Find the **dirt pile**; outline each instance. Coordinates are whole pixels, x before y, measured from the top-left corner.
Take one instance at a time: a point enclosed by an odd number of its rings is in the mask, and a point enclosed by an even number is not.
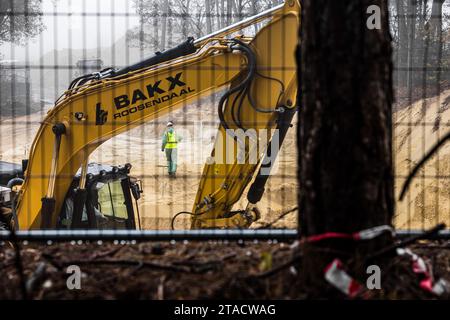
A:
[[[408,174],[430,148],[445,134],[450,130],[450,89],[445,91],[439,96],[418,101],[411,106],[394,114],[394,151],[396,183],[396,192],[397,196]],[[413,181],[404,201],[398,201],[395,220],[397,227],[417,229],[428,228],[440,222],[450,225],[450,143],[443,146],[424,166]]]

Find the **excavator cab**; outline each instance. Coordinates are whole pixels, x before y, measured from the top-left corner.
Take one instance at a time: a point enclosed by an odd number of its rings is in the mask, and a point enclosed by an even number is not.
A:
[[[135,229],[140,226],[139,208],[137,202],[140,198],[143,191],[141,181],[130,175],[131,165],[113,166],[96,163],[89,163],[87,167],[86,182],[86,199],[81,214],[74,214],[75,204],[78,200],[75,195],[80,184],[81,174],[81,169],[77,172],[67,193],[59,214],[57,224],[57,229]],[[16,185],[22,184],[23,170],[21,165],[0,161],[0,180],[1,192],[0,205],[3,214],[0,218],[1,225],[4,229],[9,224],[8,220],[12,217],[12,210],[14,194],[11,189]]]
[[[76,198],[76,191],[80,183],[81,175],[81,168],[77,173],[67,194],[58,219],[58,228],[65,229],[136,229],[136,219],[139,226],[139,214],[137,202],[142,192],[141,181],[129,175],[131,167],[130,163],[122,166],[113,166],[95,163],[90,163],[87,168],[86,183],[87,196],[81,215],[76,216],[74,213]]]

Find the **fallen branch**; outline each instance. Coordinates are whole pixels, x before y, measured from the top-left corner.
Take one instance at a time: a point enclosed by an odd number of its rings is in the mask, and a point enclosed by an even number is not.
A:
[[[198,273],[202,273],[211,270],[217,269],[217,267],[223,264],[223,262],[236,256],[236,253],[233,252],[224,256],[217,260],[200,261],[196,260],[189,260],[191,259],[186,260],[173,262],[174,265],[184,265],[190,267],[192,272]]]
[[[32,274],[26,282],[26,288],[28,292],[32,292],[38,284],[44,277],[46,273],[46,263],[44,262],[40,262]]]
[[[63,261],[59,263],[64,266],[71,265],[87,265],[85,264],[92,265],[116,265],[137,266],[140,268],[144,267],[156,269],[165,270],[176,272],[188,272],[192,271],[188,268],[175,266],[173,265],[161,264],[153,262],[144,261],[128,260],[102,260],[81,260]]]
[[[115,254],[123,248],[123,246],[118,246],[120,247],[115,247],[112,249],[101,252],[96,252],[89,257],[89,259],[95,260],[93,259],[103,258],[109,256],[111,256]]]

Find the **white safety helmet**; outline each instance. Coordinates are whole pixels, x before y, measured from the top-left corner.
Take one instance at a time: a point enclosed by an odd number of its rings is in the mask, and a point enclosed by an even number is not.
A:
[[[173,122],[171,121],[170,120],[167,124],[167,127],[169,127],[173,126]]]

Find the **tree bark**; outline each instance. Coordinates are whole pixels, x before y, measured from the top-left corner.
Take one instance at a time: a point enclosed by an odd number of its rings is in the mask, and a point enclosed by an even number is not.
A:
[[[300,195],[300,233],[303,238],[328,232],[351,233],[376,226],[391,224],[394,206],[392,158],[392,75],[391,48],[386,0],[354,0],[340,1],[318,0],[304,0],[301,37],[301,86],[298,134]],[[350,256],[357,262],[350,268],[361,277],[365,274],[363,257],[391,240],[388,235],[361,244],[348,240],[333,239],[314,243],[305,242],[302,273],[312,289],[325,287],[323,269],[336,257],[347,263]],[[369,16],[366,12],[369,5],[378,5],[381,9],[381,30],[370,30],[365,26]]]

